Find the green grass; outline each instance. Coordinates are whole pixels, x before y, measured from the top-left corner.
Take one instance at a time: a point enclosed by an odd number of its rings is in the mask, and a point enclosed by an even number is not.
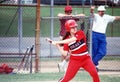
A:
[[[60,78],[62,77],[64,73],[38,73],[34,74],[12,74],[4,75],[6,74],[0,75],[1,80],[0,78],[0,81],[3,82],[28,82],[31,81],[29,82],[44,81],[49,81],[47,82],[52,81],[56,81],[57,82],[59,79]],[[84,71],[79,71],[81,72],[78,72],[76,76],[72,79],[72,81],[79,82],[92,82],[92,80],[88,73]],[[100,75],[100,78],[101,82],[119,82],[120,80],[120,76],[118,75],[113,75],[109,74],[107,75]]]

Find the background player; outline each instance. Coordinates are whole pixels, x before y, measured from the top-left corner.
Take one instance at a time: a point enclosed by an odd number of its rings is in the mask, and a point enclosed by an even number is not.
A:
[[[106,38],[105,32],[106,34],[106,30],[108,23],[113,22],[115,20],[120,20],[120,16],[112,16],[105,14],[106,9],[105,8],[104,6],[99,6],[97,10],[98,12],[96,15],[94,12],[95,7],[93,5],[90,9],[90,10],[92,14],[93,20],[92,35],[92,59],[95,65],[97,70],[98,70],[99,61],[106,55],[106,47],[107,43]]]

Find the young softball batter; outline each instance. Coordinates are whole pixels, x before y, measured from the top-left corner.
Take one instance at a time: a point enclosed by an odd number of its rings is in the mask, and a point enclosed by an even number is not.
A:
[[[70,54],[70,58],[69,62],[68,67],[64,76],[62,76],[64,77],[60,79],[59,82],[69,82],[76,74],[79,70],[80,68],[84,68],[91,76],[93,80],[93,82],[100,82],[100,80],[96,69],[91,59],[91,58],[88,53],[86,42],[86,37],[83,31],[81,30],[77,31],[77,26],[78,26],[75,20],[68,20],[65,24],[66,32],[67,30],[65,37],[64,37],[65,39],[61,41],[53,41],[49,39],[46,39],[54,45],[58,46],[57,47],[64,56],[65,56],[69,53]],[[58,45],[60,44],[64,44],[64,48],[62,50],[61,47]]]

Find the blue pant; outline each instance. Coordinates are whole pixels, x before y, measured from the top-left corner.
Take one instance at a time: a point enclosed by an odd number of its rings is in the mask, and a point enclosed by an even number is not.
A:
[[[93,32],[92,33],[92,57],[93,63],[97,66],[98,65],[100,60],[106,55],[106,48],[107,44],[106,39],[106,35],[101,33]]]

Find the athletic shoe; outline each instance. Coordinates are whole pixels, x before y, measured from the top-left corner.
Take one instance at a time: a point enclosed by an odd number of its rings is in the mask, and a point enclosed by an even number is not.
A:
[[[99,71],[98,67],[97,66],[96,69],[98,73]]]

